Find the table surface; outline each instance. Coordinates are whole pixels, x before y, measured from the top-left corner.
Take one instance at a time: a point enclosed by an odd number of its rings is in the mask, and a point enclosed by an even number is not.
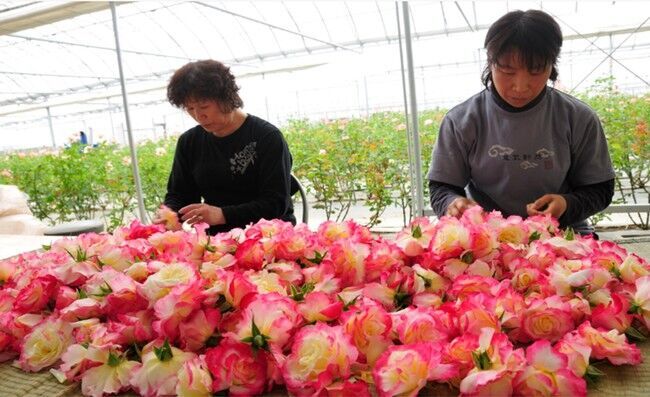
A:
[[[588,397],[644,397],[650,395],[650,340],[638,345],[642,352],[644,362],[636,366],[623,366],[603,365],[599,367],[606,375],[594,385],[588,385]],[[42,371],[38,373],[27,373],[11,366],[11,362],[0,364],[0,397],[7,397],[72,397],[82,396],[79,384],[59,384],[48,371]],[[0,235],[0,259],[9,257],[21,253],[38,249],[44,244],[48,244],[60,237],[52,236],[22,236]],[[628,242],[618,242],[626,249],[650,260],[650,241],[636,240]],[[419,396],[458,396],[458,391],[441,384],[431,384],[420,392]],[[267,395],[273,397],[286,395],[281,392],[275,392]],[[126,393],[121,396],[136,396],[132,393]]]
[[[12,257],[19,254],[41,249],[43,245],[49,245],[55,240],[61,238],[61,236],[26,235],[16,235],[0,234],[0,260]]]

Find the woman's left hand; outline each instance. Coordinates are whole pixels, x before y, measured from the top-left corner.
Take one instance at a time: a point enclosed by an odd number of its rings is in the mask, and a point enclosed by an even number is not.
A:
[[[566,211],[567,203],[564,197],[558,194],[546,194],[537,199],[535,202],[528,204],[526,208],[529,216],[549,214],[556,218],[559,218]]]
[[[204,222],[210,225],[219,225],[225,223],[225,219],[221,208],[202,203],[191,204],[184,207],[179,210],[182,221],[186,221],[190,224]]]

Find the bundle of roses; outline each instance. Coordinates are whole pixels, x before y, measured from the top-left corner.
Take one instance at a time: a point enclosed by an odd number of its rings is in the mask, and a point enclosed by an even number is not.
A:
[[[205,223],[188,232],[181,230],[173,213],[167,212],[168,225],[142,225],[136,221],[110,234],[89,234],[58,240],[44,252],[24,254],[0,263],[0,361],[11,360],[25,372],[47,369],[61,382],[80,382],[84,395],[99,396],[131,390],[145,396],[208,396],[226,390],[234,396],[257,395],[281,386],[294,396],[414,396],[430,382],[448,383],[463,395],[586,395],[586,380],[600,374],[594,364],[604,361],[617,365],[641,363],[640,350],[626,337],[642,338],[650,325],[650,264],[612,242],[603,242],[559,231],[557,221],[547,217],[507,217],[473,208],[459,218],[444,218],[435,223],[421,217],[389,241],[350,221],[321,223],[316,232],[280,221],[261,221],[244,229],[208,237]]]

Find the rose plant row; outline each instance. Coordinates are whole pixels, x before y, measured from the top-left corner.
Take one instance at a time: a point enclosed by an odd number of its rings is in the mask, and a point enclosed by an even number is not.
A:
[[[600,374],[594,364],[606,361],[614,365],[640,364],[641,352],[625,335],[642,338],[650,325],[650,266],[645,260],[614,244],[559,231],[557,221],[549,217],[507,218],[475,208],[458,218],[444,218],[435,223],[420,217],[392,239],[380,238],[352,221],[322,223],[314,233],[305,225],[263,220],[245,229],[208,237],[205,223],[185,232],[169,210],[166,225],[142,225],[136,221],[109,234],[90,234],[58,240],[42,253],[27,253],[0,263],[0,358],[30,372],[48,369],[60,382],[80,382],[84,395],[99,396],[131,390],[145,396],[208,396],[226,390],[232,395],[257,395],[281,386],[295,396],[414,396],[431,382],[447,383],[464,395],[587,395],[587,380]]]

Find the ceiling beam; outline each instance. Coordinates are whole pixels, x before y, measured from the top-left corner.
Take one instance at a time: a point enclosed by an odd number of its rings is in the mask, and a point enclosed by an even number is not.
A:
[[[0,17],[0,35],[6,35],[49,24],[59,21],[94,12],[107,9],[109,8],[109,2],[96,1],[81,1],[79,2],[67,2],[58,4],[54,4],[50,2],[37,2],[28,6],[14,9],[8,12]]]

